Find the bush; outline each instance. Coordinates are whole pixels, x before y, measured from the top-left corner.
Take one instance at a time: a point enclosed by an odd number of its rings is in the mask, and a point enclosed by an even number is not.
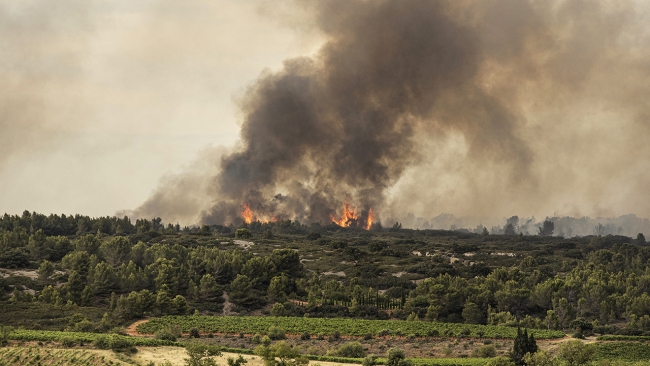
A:
[[[489,358],[495,357],[496,355],[496,349],[494,345],[483,345],[477,349],[472,353],[472,357]]]
[[[95,324],[90,321],[86,319],[84,319],[73,326],[72,330],[78,332],[85,332],[90,333],[95,331]]]
[[[252,342],[255,344],[260,344],[261,342],[261,338],[260,334],[255,334],[252,339]]]
[[[130,342],[125,338],[121,336],[117,335],[112,335],[110,338],[110,347],[112,350],[119,351],[128,349],[132,346]]]
[[[273,326],[269,328],[268,333],[268,337],[272,340],[279,340],[286,339],[286,331],[278,327]]]
[[[444,334],[443,332],[444,336],[448,337],[452,337],[454,336],[454,332],[450,329],[445,329]]]
[[[236,238],[247,239],[252,237],[252,234],[248,229],[244,228],[240,228],[236,230],[235,235]]]
[[[64,337],[60,339],[63,346],[64,347],[74,347],[76,344],[74,338],[68,337]]]
[[[376,359],[378,358],[374,355],[369,355],[364,358],[362,362],[362,366],[374,366],[376,363]]]
[[[362,344],[358,342],[351,342],[340,346],[337,349],[330,353],[330,355],[342,357],[355,358],[362,358],[366,356],[366,353]]]
[[[166,328],[160,330],[153,335],[156,339],[168,341],[176,341],[177,339],[176,335],[170,330],[170,329]]]
[[[305,333],[301,334],[300,339],[303,340],[308,340],[312,337],[311,336],[309,332],[303,332]]]
[[[194,327],[190,329],[189,334],[189,338],[200,338],[200,333],[198,329],[199,328]]]
[[[95,338],[95,339],[93,343],[96,348],[107,350],[105,349],[110,349],[110,341],[109,336],[104,335],[100,335]]]
[[[0,326],[0,346],[6,344],[9,339],[11,334],[14,330],[13,327],[7,326]]]
[[[264,346],[268,347],[271,343],[272,342],[269,336],[264,336],[261,341]]]
[[[339,340],[341,335],[339,331],[335,331],[331,334],[330,339],[331,340]]]
[[[391,334],[391,331],[387,329],[381,329],[383,330],[379,331],[378,336],[382,337],[387,336]]]
[[[412,365],[411,361],[406,359],[404,351],[400,349],[396,348],[391,348],[387,353],[387,359],[385,365],[388,366],[410,366]]]
[[[439,331],[435,329],[431,329],[433,330],[428,330],[427,332],[427,336],[432,337],[438,337],[439,335]]]
[[[372,333],[366,333],[364,337],[364,340],[372,340],[373,338],[373,337]]]

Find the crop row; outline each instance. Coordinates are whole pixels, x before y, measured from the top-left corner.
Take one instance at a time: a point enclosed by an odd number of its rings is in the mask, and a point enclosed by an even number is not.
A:
[[[633,361],[650,360],[650,348],[647,344],[632,342],[617,342],[615,343],[598,343],[596,346],[596,357],[600,359],[614,359],[622,361]]]
[[[597,338],[600,341],[637,341],[641,342],[650,341],[650,336],[638,336],[618,335],[604,335]]]
[[[419,366],[483,366],[491,359],[487,358],[413,358],[409,360],[411,360],[414,365]]]
[[[153,319],[137,326],[137,331],[141,333],[152,334],[171,325],[179,325],[184,332],[188,332],[191,328],[196,328],[203,332],[234,333],[252,333],[267,334],[271,326],[278,327],[291,334],[301,334],[305,333],[329,335],[335,332],[348,336],[364,336],[368,334],[375,336],[432,336],[494,338],[503,338],[514,339],[517,333],[516,328],[501,326],[473,325],[453,323],[442,323],[418,321],[374,320],[366,320],[339,318],[264,317],[239,316],[167,316]],[[532,329],[528,331],[538,339],[550,339],[563,337],[564,333],[560,331]]]
[[[61,365],[98,366],[111,364],[103,358],[90,352],[79,350],[63,350],[29,347],[7,347],[5,348],[0,348],[0,365]]]
[[[130,346],[152,346],[175,345],[175,342],[168,341],[149,338],[123,336],[114,334],[110,335],[95,333],[71,332],[52,331],[40,330],[15,330],[9,334],[9,340],[28,341],[45,341],[60,342],[71,345],[85,343],[93,343],[99,338],[104,338],[109,337],[112,339],[118,340],[123,344]]]
[[[489,360],[488,358],[411,358],[410,360],[414,366],[484,366]],[[311,360],[318,361],[341,363],[361,364],[364,360],[360,358],[351,358],[327,356],[307,355],[306,357]],[[381,365],[385,365],[386,361],[386,358],[377,358],[374,364]]]
[[[490,359],[484,358],[411,358],[413,365],[418,366],[483,366]],[[359,364],[363,363],[363,358],[355,358],[321,355],[304,355],[308,360],[337,363]],[[221,351],[242,354],[254,354],[253,350],[249,349],[235,348],[230,348],[224,347]],[[380,365],[384,365],[387,360],[384,357],[380,357],[375,360],[375,364]]]

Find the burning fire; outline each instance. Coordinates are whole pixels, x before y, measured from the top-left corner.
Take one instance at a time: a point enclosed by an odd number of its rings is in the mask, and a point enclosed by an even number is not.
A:
[[[243,206],[242,216],[246,224],[251,224],[253,221],[253,213],[250,208],[250,206],[248,203],[244,203]]]
[[[371,227],[374,220],[374,212],[370,209],[369,209],[366,221],[365,223],[358,222],[359,218],[354,209],[353,210],[347,202],[343,205],[343,214],[339,220],[334,215],[330,214],[330,218],[332,222],[342,227],[359,226],[366,230],[370,230]]]
[[[261,220],[260,220],[255,216],[248,203],[244,203],[243,205],[242,216],[243,219],[246,224],[250,224],[255,221],[259,221],[266,224],[266,223],[273,222],[277,222],[277,218],[274,216],[270,218],[266,217]]]
[[[345,204],[344,202],[344,209],[343,216],[338,221],[334,215],[330,214],[330,218],[333,222],[342,227],[348,227],[352,225],[357,219],[358,218],[354,210],[350,209],[350,205],[346,202]]]
[[[370,230],[371,229],[374,218],[374,213],[370,207],[368,214],[367,221],[366,225],[367,224],[365,228],[366,230]]]

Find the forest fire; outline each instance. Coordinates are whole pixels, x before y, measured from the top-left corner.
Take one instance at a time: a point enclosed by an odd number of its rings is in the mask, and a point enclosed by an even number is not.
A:
[[[374,218],[374,213],[370,207],[368,214],[365,230],[370,230],[372,226]]]
[[[244,203],[243,205],[242,218],[243,218],[245,223],[247,224],[251,224],[253,221],[253,213],[250,208],[250,206],[248,203]]]
[[[350,205],[346,202],[344,205],[344,209],[343,216],[337,220],[335,216],[331,214],[330,215],[331,220],[336,224],[342,227],[349,227],[356,222],[358,218],[354,210],[350,209]]]
[[[248,203],[244,203],[243,205],[242,216],[243,219],[246,224],[250,224],[256,221],[258,221],[265,224],[271,222],[277,222],[277,218],[274,216],[270,217],[265,217],[261,219],[255,216]]]
[[[343,205],[343,214],[339,220],[332,214],[330,214],[331,221],[339,226],[344,227],[358,226],[366,230],[370,230],[374,219],[374,214],[372,210],[373,209],[369,209],[367,217],[364,224],[361,222],[359,217],[356,213],[354,209],[353,210],[347,202]]]

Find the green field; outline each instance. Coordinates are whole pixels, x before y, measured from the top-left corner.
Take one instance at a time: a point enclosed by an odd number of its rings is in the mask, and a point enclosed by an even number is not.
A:
[[[645,361],[650,360],[650,346],[646,344],[634,342],[617,342],[615,343],[600,343],[596,344],[596,353],[595,355],[597,359],[604,359],[626,361],[632,362],[639,361]]]
[[[116,364],[112,360],[108,360],[104,357],[91,352],[79,349],[73,349],[67,350],[29,347],[9,347],[5,348],[0,348],[0,365],[6,366],[15,365],[40,365],[44,366],[48,365],[64,365],[95,366],[112,365]]]
[[[28,341],[59,342],[66,343],[70,345],[81,345],[95,342],[100,337],[105,337],[117,338],[124,344],[131,346],[154,346],[175,345],[175,342],[161,340],[150,338],[131,337],[112,334],[112,335],[95,333],[69,332],[54,331],[34,330],[15,330],[9,334],[9,340],[24,341]]]
[[[341,318],[299,318],[295,317],[205,316],[166,316],[153,319],[138,326],[137,330],[142,333],[151,334],[170,325],[179,324],[184,332],[188,332],[192,328],[197,328],[203,332],[234,333],[254,333],[267,334],[270,327],[275,326],[291,334],[302,334],[307,332],[313,335],[320,334],[328,335],[338,331],[341,335],[358,336],[364,336],[370,333],[374,336],[384,335],[410,336],[457,336],[462,335],[470,337],[489,338],[501,338],[514,339],[517,332],[516,328],[501,326],[472,325],[453,323],[442,323],[415,321],[368,320]],[[550,339],[564,337],[564,333],[559,330],[528,330],[538,339]]]

